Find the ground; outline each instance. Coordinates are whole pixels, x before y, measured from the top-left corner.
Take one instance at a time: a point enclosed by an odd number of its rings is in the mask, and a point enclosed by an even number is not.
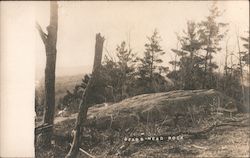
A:
[[[230,114],[217,111],[219,106],[225,108],[226,103],[233,101],[229,98],[218,92],[213,90],[198,90],[196,91],[177,91],[164,93],[146,94],[127,99],[121,102],[109,106],[97,105],[89,109],[88,114],[88,124],[86,124],[83,132],[81,148],[90,154],[96,157],[188,157],[250,157],[249,142],[250,127],[249,114],[242,114],[234,111]],[[69,144],[71,140],[70,133],[74,127],[75,119],[78,114],[74,114],[64,117],[55,117],[55,131],[56,135],[53,143],[53,147],[46,149],[36,145],[36,157],[64,157],[67,153],[69,149]],[[138,137],[143,133],[148,136],[164,136],[163,141],[124,142],[124,137]],[[167,140],[165,136],[170,135],[172,136],[178,133],[182,133],[183,140]],[[225,125],[216,127],[200,135],[192,135],[186,133],[193,133],[198,131],[204,131],[215,124],[220,125]],[[79,157],[84,157],[81,151]],[[230,107],[227,111],[233,108],[235,107]]]
[[[249,137],[250,133],[249,126],[245,127],[238,127],[226,126],[224,127],[217,128],[209,133],[208,132],[207,138],[203,139],[189,139],[185,140],[185,139],[181,142],[167,142],[162,144],[158,144],[147,146],[139,147],[137,152],[131,155],[137,157],[184,157],[182,156],[189,157],[250,157],[249,142]]]

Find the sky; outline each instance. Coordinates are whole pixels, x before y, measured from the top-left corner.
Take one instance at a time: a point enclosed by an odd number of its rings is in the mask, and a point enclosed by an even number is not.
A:
[[[82,71],[86,71],[90,72],[93,64],[95,39],[95,34],[100,32],[105,37],[104,50],[104,55],[107,51],[114,55],[115,47],[124,40],[127,41],[130,39],[130,45],[134,52],[142,57],[144,50],[144,45],[147,41],[147,36],[151,36],[154,29],[158,30],[162,40],[160,44],[166,53],[162,58],[164,65],[172,67],[168,63],[173,57],[172,48],[176,48],[176,33],[181,34],[183,29],[186,29],[186,24],[188,20],[192,20],[198,22],[208,16],[208,9],[212,2],[210,1],[179,1],[175,2],[171,1],[139,1],[135,2],[131,1],[107,1],[99,2],[95,1],[75,2],[65,1],[59,3],[59,24],[58,28],[57,57],[57,75],[76,74]],[[239,30],[240,34],[244,36],[249,29],[249,8],[248,1],[218,1],[218,6],[220,10],[225,11],[223,15],[219,20],[230,23],[228,37],[230,37],[229,44],[229,49],[235,49],[235,29]],[[11,3],[8,8],[13,15],[19,11],[19,15],[12,18],[19,20],[24,20],[24,18],[31,17],[41,25],[45,31],[49,23],[49,2],[29,2],[25,3]],[[35,36],[31,39],[35,44],[34,50],[35,54],[35,59],[36,77],[40,78],[44,75],[45,59],[45,51],[44,46],[37,31],[35,28],[29,31]],[[219,65],[223,63],[223,53],[220,53],[216,59]],[[24,10],[29,7],[29,11]]]

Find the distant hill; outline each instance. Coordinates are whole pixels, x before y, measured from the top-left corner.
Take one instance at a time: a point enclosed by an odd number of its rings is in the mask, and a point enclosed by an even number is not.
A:
[[[90,65],[84,65],[86,66],[82,65],[84,66],[68,67],[56,67],[56,76],[59,77],[72,76],[76,76],[80,74],[83,74],[90,73],[92,69],[92,66]],[[36,78],[36,80],[42,80],[40,79],[44,78],[44,68],[39,67],[41,68],[36,68],[36,74],[35,72]]]
[[[78,75],[66,76],[62,76],[56,77],[55,89],[56,99],[56,104],[58,103],[59,99],[65,95],[67,90],[72,91],[76,85],[80,83],[84,75],[85,74],[76,74]],[[36,81],[36,91],[40,94],[44,93],[44,78],[41,79]]]
[[[80,83],[82,78],[83,78],[84,74],[90,73],[92,69],[92,66],[90,65],[82,65],[84,66],[68,67],[57,67],[56,70],[56,84],[55,82],[56,106],[57,106],[59,99],[65,95],[67,90],[72,91],[76,84]],[[40,97],[44,92],[44,68],[39,67],[41,68],[36,68],[36,81],[35,85],[36,87],[36,91]]]

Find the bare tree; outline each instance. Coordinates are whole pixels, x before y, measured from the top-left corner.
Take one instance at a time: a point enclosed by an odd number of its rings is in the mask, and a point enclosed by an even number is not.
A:
[[[73,140],[71,146],[71,148],[69,152],[66,156],[66,158],[74,158],[77,156],[80,146],[82,130],[82,126],[85,121],[86,123],[87,117],[88,105],[85,103],[87,102],[91,87],[95,84],[95,80],[99,77],[100,73],[100,71],[102,56],[103,49],[104,37],[101,36],[100,33],[96,35],[95,54],[94,63],[92,73],[92,77],[89,81],[85,90],[83,93],[79,106],[79,110],[78,117],[77,117],[75,129],[73,131]]]
[[[241,83],[242,97],[243,105],[244,103],[244,95],[245,97],[244,83],[243,68],[242,57],[242,53],[240,47],[239,37],[239,33],[236,31],[237,44],[238,48],[238,52],[239,58],[238,56],[239,61],[239,65],[240,75]]]
[[[51,1],[50,4],[50,23],[48,27],[47,28],[47,34],[42,30],[41,26],[37,23],[37,28],[39,32],[41,38],[45,46],[46,54],[46,59],[45,78],[45,111],[44,118],[43,122],[44,124],[53,125],[54,120],[55,100],[55,75],[56,57],[57,51],[56,47],[57,41],[58,21],[58,6],[57,1]],[[44,145],[50,145],[53,132],[53,128],[49,128],[51,129],[49,131],[45,133],[44,131],[42,134],[42,138]]]
[[[228,50],[228,43],[230,38],[228,38],[226,42],[226,47],[225,52],[226,50],[225,59],[225,66],[224,67],[226,77],[228,74],[228,55],[229,57]]]

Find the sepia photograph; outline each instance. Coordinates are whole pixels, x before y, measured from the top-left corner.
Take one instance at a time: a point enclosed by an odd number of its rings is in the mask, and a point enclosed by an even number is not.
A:
[[[32,64],[31,97],[32,103],[26,110],[31,110],[31,116],[30,122],[33,135],[28,137],[32,140],[33,151],[36,158],[69,158],[138,157],[142,158],[169,157],[250,157],[250,117],[249,90],[250,86],[249,27],[249,1],[191,1],[63,1],[1,2],[1,9],[7,25],[1,24],[2,30],[8,26],[18,28],[19,32],[13,36],[26,33],[34,38],[22,37],[23,41],[28,41],[32,45],[31,56],[23,54],[19,58],[32,58]],[[8,34],[4,35],[1,30],[2,39],[8,38]],[[22,41],[16,39],[15,43],[22,45]],[[22,21],[31,16],[30,22]],[[22,116],[28,114],[23,108]],[[20,26],[14,22],[25,24]],[[23,11],[28,7],[30,11]],[[24,27],[28,32],[22,31]],[[28,27],[34,28],[28,31]],[[25,71],[24,75],[30,73]],[[27,91],[24,86],[22,90]],[[6,148],[1,147],[1,151]]]

